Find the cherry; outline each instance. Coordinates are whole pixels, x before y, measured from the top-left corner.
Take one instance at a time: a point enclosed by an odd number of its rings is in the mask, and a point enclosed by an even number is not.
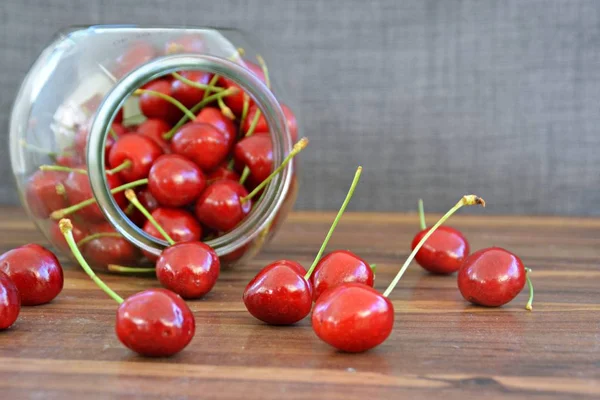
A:
[[[20,312],[21,304],[20,294],[16,286],[6,273],[0,272],[0,331],[9,328],[17,319]]]
[[[463,297],[468,301],[475,304],[491,307],[501,306],[513,300],[521,291],[527,280],[530,290],[530,298],[526,307],[530,311],[533,298],[533,288],[526,269],[518,256],[502,248],[493,247],[480,250],[467,257],[460,269],[458,275],[458,287]]]
[[[136,195],[140,202],[144,207],[144,208],[150,212],[152,212],[160,206],[157,200],[151,194],[147,187],[145,188],[139,189],[136,191]],[[131,221],[132,221],[138,226],[143,226],[146,221],[145,216],[135,207],[130,202],[130,204],[125,211]]]
[[[105,268],[110,264],[127,264],[137,262],[141,256],[139,250],[132,244],[117,232],[111,224],[107,222],[96,226],[90,231],[90,235],[85,237],[77,242],[78,247],[80,247],[82,252],[92,265]]]
[[[224,135],[218,129],[211,125],[203,123],[188,123],[181,128],[172,138],[171,147],[173,152],[181,155],[193,161],[204,171],[209,171],[215,168],[224,160],[228,153],[229,145]]]
[[[183,206],[190,203],[198,198],[206,186],[206,178],[203,172],[193,162],[182,156],[174,154],[160,156],[153,164],[148,176],[149,183],[148,188],[155,199],[163,206],[176,207]]]
[[[71,225],[69,220],[63,218],[60,222],[60,228],[75,257],[84,270],[97,285],[119,304],[115,326],[117,337],[128,348],[144,356],[158,357],[169,356],[177,353],[187,346],[193,338],[195,330],[195,321],[191,311],[182,298],[170,291],[163,289],[151,289],[135,294],[124,300],[104,283],[93,271],[81,254],[76,245],[71,232]]]
[[[326,290],[339,286],[344,283],[360,283],[372,287],[374,283],[374,275],[371,267],[367,262],[350,251],[344,250],[338,250],[328,254],[319,261],[310,277],[310,281],[313,288],[313,296],[316,301]]]
[[[302,266],[296,262],[288,260],[281,260],[273,262],[265,267],[249,282],[244,291],[243,300],[247,310],[256,318],[271,325],[288,325],[299,321],[309,314],[312,306],[313,296],[313,289],[309,280],[331,236],[351,198],[360,178],[362,167],[358,167],[349,191],[310,269],[307,273]]]
[[[145,91],[150,91],[155,93],[142,92],[139,98],[139,107],[143,114],[148,118],[154,118],[161,119],[170,123],[176,122],[181,116],[181,111],[174,103],[166,98],[172,98],[171,82],[162,79],[160,80],[156,80],[145,86]],[[163,96],[156,95],[157,92],[163,95]]]
[[[83,163],[83,161],[80,155],[75,147],[68,147],[60,154],[56,155],[56,164],[61,166],[70,167],[74,167]]]
[[[266,135],[254,135],[243,139],[236,143],[234,150],[234,155],[236,170],[241,171],[245,165],[249,168],[250,174],[250,181],[252,185],[256,185],[265,180],[272,170],[273,164],[273,152],[271,138]]]
[[[119,176],[126,182],[130,182],[147,177],[151,167],[155,160],[162,154],[162,150],[156,142],[146,136],[134,133],[129,133],[119,138],[109,152],[108,162],[110,167],[115,168],[121,165],[127,161],[130,163],[128,167],[119,172]]]
[[[234,94],[225,98],[224,101],[227,106],[237,115],[241,114],[243,110],[245,101],[249,102],[249,106],[253,103],[251,99],[244,93],[238,85],[226,78],[220,77],[219,80],[219,84],[224,87],[228,89],[235,88],[239,90]],[[255,74],[260,80],[266,83],[266,77],[262,69],[262,68],[251,62],[245,60],[245,67]],[[248,100],[243,100],[246,98]]]
[[[249,109],[246,119],[243,122],[243,129],[249,137],[252,134],[269,134],[269,128],[266,119],[262,113],[259,113],[259,109],[256,105],[252,105]],[[295,116],[289,107],[284,104],[280,104],[286,118],[287,127],[290,133],[291,138],[294,143],[297,139],[298,134],[297,121]],[[254,124],[254,130],[251,129],[255,118],[259,119]],[[257,118],[257,113],[261,114]]]
[[[69,174],[59,171],[46,171],[38,170],[31,175],[27,180],[25,196],[28,206],[35,217],[42,218],[46,218],[54,211],[62,208],[67,205],[64,182]]]
[[[209,246],[201,242],[196,241],[174,244],[164,250],[161,254],[156,264],[156,275],[161,284],[186,299],[194,299],[202,297],[212,289],[219,275],[220,269],[220,261],[215,251]]]
[[[136,132],[148,137],[154,141],[162,150],[162,152],[166,154],[171,152],[170,146],[168,142],[164,139],[163,135],[169,131],[171,127],[168,123],[163,120],[159,119],[148,119],[136,127]]]
[[[196,203],[195,208],[195,215],[201,223],[210,228],[223,232],[229,232],[239,224],[245,217],[250,212],[252,204],[250,200],[242,202],[242,199],[247,198],[248,193],[244,186],[235,181],[225,179],[216,181],[209,185],[204,191]]]
[[[207,176],[207,184],[210,184],[216,181],[221,180],[229,180],[237,182],[239,181],[240,177],[235,171],[231,170],[225,165],[222,164],[215,169],[210,172]]]
[[[237,130],[235,124],[230,119],[223,115],[219,109],[212,107],[204,107],[195,118],[194,122],[203,123],[211,125],[222,133],[227,143],[229,150],[233,145],[237,137]]]
[[[418,264],[425,269],[430,272],[438,274],[450,274],[459,270],[465,259],[469,255],[470,247],[468,241],[461,232],[453,228],[441,225],[418,252],[415,258]],[[419,199],[419,211],[421,223],[421,231],[416,234],[412,241],[411,248],[414,249],[429,229],[426,228],[423,210],[422,201]]]
[[[152,45],[146,42],[137,42],[129,47],[127,51],[120,55],[116,60],[116,67],[114,71],[117,78],[121,78],[122,77],[137,67],[147,62],[156,57],[156,52],[152,46]]]
[[[439,220],[424,236],[411,253],[393,280],[383,294],[368,286],[361,283],[345,283],[324,292],[316,301],[312,316],[313,329],[319,338],[337,349],[348,352],[360,352],[368,350],[382,343],[392,331],[394,319],[394,309],[388,297],[397,284],[420,249],[433,233],[453,214],[463,206],[479,204],[485,206],[484,200],[472,194],[464,197]]]
[[[36,244],[30,244],[8,251],[0,256],[0,271],[6,273],[18,288],[22,305],[29,306],[44,304],[50,302],[62,291],[64,278],[62,267],[55,255],[45,248]]]
[[[182,103],[185,106],[189,108],[200,102],[204,98],[205,90],[201,87],[207,86],[212,78],[212,74],[204,71],[198,71],[184,71],[174,75],[175,79],[171,82],[171,96]]]

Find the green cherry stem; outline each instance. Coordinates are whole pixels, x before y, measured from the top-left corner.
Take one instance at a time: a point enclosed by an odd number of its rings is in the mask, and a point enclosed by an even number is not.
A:
[[[66,190],[65,186],[61,183],[59,183],[55,185],[55,189],[56,193],[57,194],[61,196],[66,196]]]
[[[248,114],[250,101],[249,97],[245,92],[244,95],[244,99],[242,112],[241,116],[240,121],[238,136],[241,136],[243,133],[243,126]]]
[[[71,172],[83,174],[87,174],[87,170],[79,168],[73,168],[60,165],[42,165],[38,168],[42,171],[52,171],[67,172]]]
[[[414,258],[417,253],[428,239],[437,229],[440,226],[451,216],[463,206],[478,205],[485,207],[485,201],[480,197],[473,195],[466,195],[461,198],[457,204],[450,209],[445,215],[441,217],[439,221],[428,230],[411,253],[398,273],[383,294],[384,297],[388,297],[391,292],[395,287]]]
[[[62,218],[83,208],[96,203],[95,198],[91,198],[81,202],[65,208],[57,210],[51,213],[50,217],[55,220],[59,220]],[[118,193],[126,190],[132,188],[148,184],[148,179],[144,178],[139,180],[130,182],[126,184],[111,189],[112,194]]]
[[[426,228],[426,224],[424,210],[423,200],[419,198],[418,203],[418,211],[420,223],[420,226],[421,230],[425,230]]]
[[[118,140],[119,138],[118,134],[116,133],[112,127],[111,127],[109,131],[109,133],[112,137],[113,139]]]
[[[250,170],[248,166],[245,166],[243,171],[240,177],[239,183],[243,185],[246,181],[250,174]]]
[[[362,173],[362,166],[359,166],[357,169],[351,185],[346,197],[339,210],[324,240],[311,266],[305,275],[304,278],[308,280],[319,262],[324,251],[336,227],[352,197],[359,181]]]
[[[193,120],[196,116],[180,102],[172,97],[163,93],[155,91],[143,89],[138,89],[134,91],[134,95],[148,94],[152,96],[158,97],[170,103],[175,106],[185,114],[188,118]]]
[[[170,245],[174,245],[175,242],[162,227],[150,213],[139,201],[134,191],[128,188],[125,192],[125,197],[139,210],[158,231]]]
[[[223,115],[231,120],[235,120],[235,115],[232,111],[224,102],[222,97],[217,98],[217,103]]]
[[[219,78],[219,76],[215,74],[209,82],[208,87],[205,91],[203,95],[203,99],[201,100],[206,100],[209,96],[210,94],[216,86],[215,86]]]
[[[122,237],[119,233],[115,232],[98,232],[100,233],[95,233],[87,236],[82,239],[78,242],[76,243],[78,247],[80,247],[89,242],[98,238],[107,237],[109,237],[122,238]]]
[[[19,142],[21,146],[25,148],[34,152],[46,155],[52,159],[54,160],[61,154],[65,155],[69,155],[73,153],[67,152],[63,153],[59,153],[48,151],[49,150],[43,148],[26,142],[25,140],[21,139]]]
[[[142,268],[130,267],[113,264],[109,264],[107,267],[108,271],[123,274],[148,274],[152,273],[152,274],[156,273],[156,268]]]
[[[204,84],[192,81],[175,72],[171,74],[174,78],[188,85],[189,86],[202,90],[209,90],[212,92],[219,92],[225,90],[224,88],[213,86],[215,85],[208,84]]]
[[[292,151],[288,154],[279,167],[276,168],[265,180],[255,187],[253,191],[247,195],[241,198],[240,201],[242,204],[247,201],[253,197],[263,189],[277,174],[281,172],[290,161],[308,145],[309,141],[307,138],[302,138],[293,146]]]
[[[372,271],[374,275],[376,273],[377,265],[377,264],[372,264],[371,263],[370,268]]]
[[[115,174],[124,170],[130,167],[131,167],[132,163],[131,161],[127,159],[128,160],[123,161],[121,164],[114,168],[106,171],[106,173],[110,175]]]
[[[71,221],[68,219],[61,219],[59,223],[59,227],[64,236],[67,243],[77,261],[90,278],[108,295],[118,303],[122,304],[125,300],[115,292],[98,277],[97,276],[83,257],[75,242],[72,232],[73,227]]]
[[[534,290],[532,282],[530,278],[530,273],[531,275],[532,271],[530,268],[526,268],[526,280],[528,285],[529,291],[529,296],[528,301],[525,307],[526,310],[531,311],[533,310],[532,305],[534,297]]]

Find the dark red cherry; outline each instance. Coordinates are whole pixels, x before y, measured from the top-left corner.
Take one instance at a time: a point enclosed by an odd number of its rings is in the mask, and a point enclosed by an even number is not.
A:
[[[228,168],[227,164],[222,164],[208,174],[207,175],[207,184],[210,184],[218,180],[225,180],[240,181],[240,176],[236,172]]]
[[[242,203],[241,199],[249,194],[244,187],[236,181],[226,180],[217,180],[206,188],[196,203],[195,208],[195,213],[199,221],[206,226],[215,230],[222,232],[229,232],[239,224],[251,210],[251,199]]]
[[[194,217],[189,213],[180,209],[159,207],[150,213],[158,223],[175,242],[199,241],[202,235],[202,227]],[[160,239],[164,239],[155,227],[147,220],[143,228],[145,232],[152,236]],[[154,261],[158,258],[150,253],[143,251],[144,255],[150,260]]]
[[[202,100],[204,96],[205,90],[194,87],[178,79],[174,79],[171,83],[171,96],[182,103],[186,108],[191,108]],[[199,84],[208,85],[212,78],[212,74],[204,71],[183,71],[178,74],[191,81]]]
[[[440,226],[427,240],[417,253],[415,258],[419,265],[430,272],[440,274],[450,274],[459,270],[470,250],[469,244],[467,240],[459,230],[446,226]],[[411,245],[411,249],[414,249],[429,229],[429,227],[419,232],[414,238]]]
[[[303,276],[305,272],[301,265],[288,260],[281,260],[268,265],[260,271],[245,289],[243,296],[244,303],[249,312],[257,319],[272,325],[288,325],[300,321],[309,314],[312,306],[312,292],[310,284]]]
[[[244,166],[248,166],[250,173],[249,181],[253,185],[257,185],[269,176],[273,167],[273,156],[272,143],[270,137],[266,135],[255,135],[245,138],[236,143],[234,150],[235,167],[238,171],[242,171]]]
[[[335,348],[347,352],[362,352],[375,347],[385,341],[392,331],[394,322],[394,310],[391,301],[371,287],[358,283],[346,283],[324,292],[318,299],[312,313],[312,327],[318,337]]]
[[[172,292],[164,289],[149,289],[128,297],[118,308],[116,320],[116,333],[119,339],[125,346],[139,354],[152,357],[170,356],[179,352],[189,344],[195,334],[195,321],[191,311],[183,299]]]
[[[128,265],[138,262],[141,256],[140,251],[130,242],[120,235],[118,236],[99,236],[83,244],[81,250],[87,261],[93,266],[104,268],[111,264],[124,265]],[[110,233],[111,234],[117,234],[117,231],[108,223],[104,223],[91,228],[90,235]]]
[[[169,207],[181,207],[194,201],[200,196],[206,185],[206,178],[204,174],[196,164],[184,157],[176,154],[161,155],[153,164],[148,176],[148,189],[153,196],[161,205]]]
[[[18,290],[20,295],[22,305],[29,306],[44,304],[50,302],[62,291],[63,285],[63,272],[62,267],[55,255],[45,248],[36,244],[30,244],[9,251],[0,256],[0,271],[6,273],[14,283]]]
[[[281,104],[282,109],[285,115],[288,129],[293,142],[297,141],[298,134],[297,121],[295,116],[291,110],[285,104]],[[266,120],[262,112],[258,119],[258,122],[253,133],[258,134],[269,134],[269,127]],[[244,122],[243,127],[243,132],[248,132],[254,119],[256,114],[259,109],[255,104],[249,110],[247,117]]]
[[[38,218],[47,218],[54,211],[63,208],[67,206],[67,198],[64,189],[64,181],[68,178],[68,173],[57,171],[47,171],[37,170],[27,179],[25,197],[28,205],[34,216]]]
[[[141,42],[141,41],[133,44],[122,54],[116,59],[116,67],[114,71],[115,76],[119,79],[137,67],[147,62],[156,57],[156,52],[152,45],[146,42]]]
[[[20,295],[16,286],[9,276],[2,272],[0,272],[0,331],[9,328],[17,319],[20,312],[21,304]]]
[[[120,171],[119,175],[124,182],[130,182],[147,177],[151,167],[154,162],[162,153],[161,148],[151,139],[143,135],[134,133],[129,133],[119,138],[110,151],[108,160],[110,168],[116,168],[126,161],[130,161],[131,165],[127,168]]]
[[[458,273],[458,287],[462,295],[466,300],[475,304],[492,307],[502,306],[515,298],[522,290],[526,282],[526,270],[520,258],[507,250],[497,247],[493,247],[477,251],[466,258]]]
[[[171,152],[170,145],[162,136],[169,131],[170,131],[171,127],[168,123],[163,120],[159,119],[148,119],[136,127],[136,132],[148,137],[151,139],[162,149],[163,153],[167,154]]]
[[[200,123],[188,123],[181,128],[174,136],[172,140],[171,147],[173,152],[181,155],[193,161],[204,171],[209,171],[221,164],[227,155],[229,149],[228,144],[223,134],[217,129],[211,125]]]
[[[326,290],[334,288],[345,283],[361,283],[373,288],[374,280],[374,275],[370,266],[367,262],[350,251],[342,250],[338,250],[328,254],[319,261],[310,278],[313,289],[313,296],[316,301]]]
[[[224,136],[230,149],[233,145],[237,137],[237,129],[235,124],[230,119],[223,115],[219,109],[212,107],[204,107],[196,117],[195,122],[208,124],[211,125],[221,132]]]
[[[220,270],[220,261],[215,251],[209,246],[201,242],[196,241],[192,242],[179,243],[166,248],[161,254],[156,263],[156,275],[161,284],[186,299],[194,299],[199,298],[207,294],[213,287],[217,280]]]
[[[139,97],[139,107],[143,114],[148,118],[154,118],[161,119],[169,123],[176,123],[181,117],[182,113],[177,107],[170,102],[151,93],[142,93]],[[168,80],[164,80],[156,80],[145,86],[145,90],[162,93],[163,94],[172,97],[171,86],[171,82]]]

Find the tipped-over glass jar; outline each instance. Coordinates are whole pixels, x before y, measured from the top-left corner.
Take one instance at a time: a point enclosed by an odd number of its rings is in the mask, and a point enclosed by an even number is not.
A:
[[[174,241],[202,240],[214,248],[224,264],[238,263],[255,255],[277,230],[295,201],[297,191],[295,163],[291,163],[257,195],[247,202],[239,201],[284,160],[298,136],[296,120],[279,85],[271,81],[263,55],[242,31],[217,29],[149,28],[130,26],[92,26],[65,30],[43,51],[27,75],[17,96],[11,116],[10,137],[12,167],[24,208],[53,245],[67,254],[68,250],[58,227],[58,221],[64,217],[72,219],[76,239],[85,257],[96,269],[106,269],[111,264],[137,266],[153,260],[167,244],[165,239],[125,197],[122,191],[132,187],[140,200]],[[163,160],[163,168],[154,167],[156,160]]]

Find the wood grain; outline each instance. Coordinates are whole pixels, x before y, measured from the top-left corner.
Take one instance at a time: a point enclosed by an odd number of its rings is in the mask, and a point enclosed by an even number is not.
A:
[[[536,288],[534,312],[525,311],[526,292],[505,307],[494,309],[475,307],[464,302],[456,288],[455,277],[440,277],[427,274],[414,264],[391,297],[397,312],[394,332],[385,343],[373,351],[356,355],[338,353],[317,339],[307,319],[292,327],[278,328],[267,326],[251,318],[241,302],[241,290],[259,268],[274,259],[288,257],[309,265],[334,215],[319,213],[293,213],[275,241],[253,261],[237,269],[224,271],[214,290],[205,299],[189,303],[196,316],[197,334],[187,350],[170,359],[143,359],[124,348],[114,335],[115,305],[76,267],[65,262],[66,280],[64,292],[51,304],[25,309],[14,327],[0,334],[0,399],[222,399],[255,398],[259,399],[476,398],[579,399],[600,397],[600,219],[529,218],[456,216],[452,224],[465,232],[474,249],[492,245],[503,246],[517,253],[534,272],[533,277]],[[408,244],[417,226],[417,216],[400,214],[347,214],[332,239],[330,248],[349,248],[378,265],[376,287],[383,289],[408,253]],[[0,208],[0,251],[28,242],[45,242],[20,211]],[[109,284],[124,296],[158,284],[152,279],[105,275]]]

